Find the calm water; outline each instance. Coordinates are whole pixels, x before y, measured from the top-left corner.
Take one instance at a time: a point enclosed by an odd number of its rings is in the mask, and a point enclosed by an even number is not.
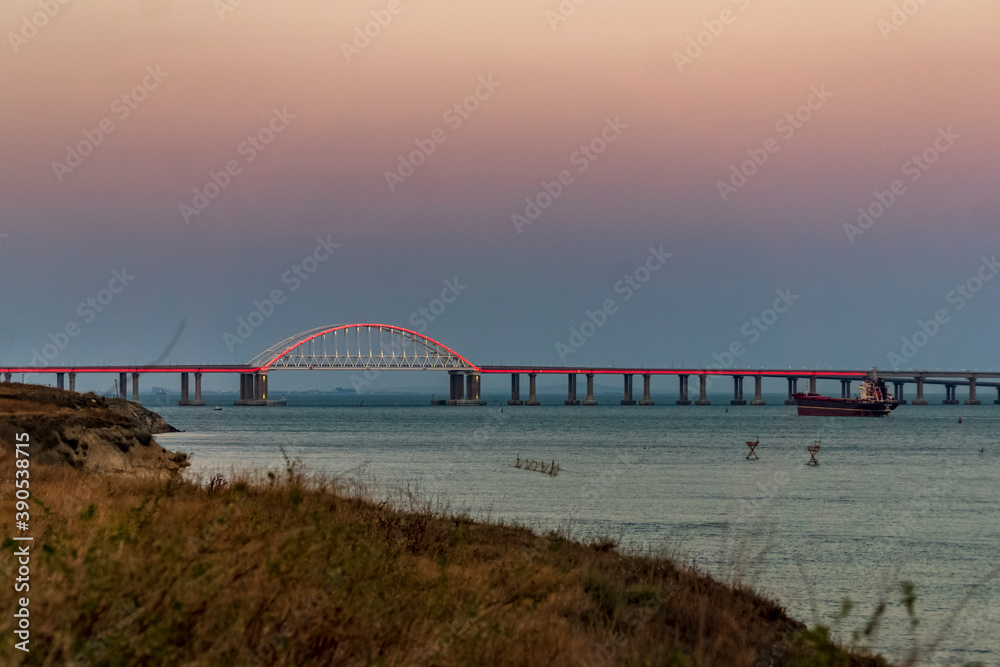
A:
[[[792,615],[808,623],[830,623],[845,596],[854,600],[854,612],[841,627],[843,637],[864,624],[883,596],[890,605],[874,648],[897,660],[941,635],[940,648],[922,664],[1000,663],[1000,577],[991,577],[1000,552],[1000,406],[902,406],[888,419],[800,418],[775,395],[766,407],[731,407],[721,395],[711,407],[677,407],[669,397],[654,407],[619,407],[618,396],[600,396],[602,407],[565,407],[557,395],[541,396],[542,407],[500,407],[507,397],[487,396],[491,406],[480,408],[431,407],[426,396],[364,396],[363,408],[356,396],[290,396],[287,408],[238,408],[218,397],[222,410],[158,405],[155,396],[145,402],[185,433],[156,436],[166,448],[194,453],[192,473],[206,475],[243,467],[284,468],[279,446],[311,470],[367,482],[381,496],[406,487],[474,517],[515,521],[538,529],[569,528],[576,537],[611,535],[627,545],[665,550],[726,580],[741,580],[780,600]],[[916,584],[919,629],[912,631],[898,591],[903,579]],[[516,456],[560,463],[563,471],[555,478],[513,467]],[[805,446],[822,437],[819,467],[808,467]],[[745,441],[760,437],[759,461],[747,461]]]

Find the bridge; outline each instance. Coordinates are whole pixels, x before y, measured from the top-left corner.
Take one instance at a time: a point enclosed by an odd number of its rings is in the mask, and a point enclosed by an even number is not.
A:
[[[842,398],[851,396],[851,384],[872,375],[868,370],[755,369],[532,366],[479,366],[443,344],[416,331],[389,325],[368,323],[319,327],[290,337],[263,351],[247,364],[222,365],[46,366],[0,367],[5,382],[11,382],[14,373],[54,373],[58,388],[65,388],[66,377],[73,392],[78,373],[118,373],[120,394],[126,397],[128,375],[132,377],[132,400],[139,401],[139,377],[144,374],[164,373],[180,374],[181,405],[203,405],[201,384],[204,373],[226,373],[239,375],[240,398],[235,405],[271,405],[283,403],[268,397],[268,374],[278,370],[440,370],[449,373],[449,399],[434,402],[449,405],[486,405],[481,396],[481,376],[493,374],[511,375],[511,405],[539,405],[536,389],[537,375],[567,375],[567,396],[564,405],[598,405],[594,395],[594,376],[619,375],[624,379],[622,405],[655,405],[650,395],[653,376],[676,376],[678,383],[678,405],[690,405],[689,380],[693,375],[699,379],[697,405],[710,405],[706,389],[712,376],[731,376],[733,383],[732,405],[747,405],[743,392],[744,378],[754,378],[754,395],[750,405],[766,405],[761,393],[764,378],[785,379],[788,391],[787,404],[793,404],[792,395],[798,391],[798,380],[808,380],[810,393],[815,393],[817,379],[840,380]],[[915,405],[928,405],[923,393],[926,384],[946,386],[945,404],[958,405],[957,386],[968,387],[967,405],[979,405],[977,386],[992,386],[999,392],[995,403],[1000,404],[1000,372],[924,371],[877,371],[880,377],[893,383],[895,397],[903,404],[905,384],[916,384]],[[635,400],[632,382],[637,374],[643,378],[643,398]],[[528,400],[520,400],[520,376],[529,376]],[[577,378],[585,375],[586,391],[582,402],[577,395]],[[195,379],[193,400],[190,395],[190,375]]]

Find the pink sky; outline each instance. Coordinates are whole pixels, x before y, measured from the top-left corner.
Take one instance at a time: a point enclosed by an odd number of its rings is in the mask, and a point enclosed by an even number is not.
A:
[[[883,39],[876,22],[891,15],[890,3],[848,2],[816,9],[792,2],[687,4],[683,9],[591,0],[553,32],[544,13],[559,3],[532,2],[407,4],[365,51],[348,64],[339,47],[380,3],[287,2],[278,7],[248,2],[219,19],[209,4],[147,2],[150,11],[70,4],[18,52],[0,51],[6,87],[22,94],[5,97],[2,148],[7,160],[4,185],[8,192],[59,197],[98,190],[114,197],[177,198],[230,158],[244,135],[265,123],[273,107],[287,107],[298,118],[265,161],[236,186],[249,193],[265,184],[279,189],[324,188],[331,192],[384,195],[383,172],[442,121],[442,113],[473,90],[479,75],[492,74],[503,86],[451,139],[412,183],[417,191],[423,179],[452,196],[472,188],[515,200],[538,179],[551,178],[576,146],[590,139],[608,116],[621,116],[630,126],[592,190],[604,199],[624,190],[637,197],[713,195],[715,181],[774,131],[775,122],[805,101],[813,85],[824,85],[836,93],[740,196],[741,204],[766,206],[775,194],[814,190],[823,206],[827,197],[860,196],[889,179],[905,159],[931,142],[938,127],[952,126],[966,138],[937,173],[931,188],[990,190],[1000,150],[994,88],[1000,57],[994,31],[1000,8],[988,2],[928,3],[898,31]],[[110,102],[138,84],[147,65],[160,66],[170,76],[69,179],[57,186],[50,166],[71,142],[111,113]],[[681,74],[674,63],[674,54],[725,8],[736,20]],[[36,3],[5,2],[0,25],[15,27]]]

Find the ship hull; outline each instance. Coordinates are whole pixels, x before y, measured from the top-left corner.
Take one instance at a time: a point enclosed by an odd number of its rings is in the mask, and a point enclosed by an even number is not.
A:
[[[806,394],[794,394],[793,398],[797,404],[798,416],[833,416],[856,417],[886,417],[899,404],[894,401],[865,401],[855,398],[845,399]]]

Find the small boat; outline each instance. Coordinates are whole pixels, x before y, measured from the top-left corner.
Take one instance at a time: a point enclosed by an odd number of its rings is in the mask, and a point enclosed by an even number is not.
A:
[[[212,409],[216,411],[221,411],[222,409],[222,407],[220,406],[216,406]]]
[[[853,398],[834,398],[811,393],[797,393],[793,395],[799,416],[851,416],[882,417],[886,416],[899,405],[898,401],[890,395],[883,380],[877,378],[877,373],[873,372],[872,376],[863,380],[860,389],[860,394]]]

